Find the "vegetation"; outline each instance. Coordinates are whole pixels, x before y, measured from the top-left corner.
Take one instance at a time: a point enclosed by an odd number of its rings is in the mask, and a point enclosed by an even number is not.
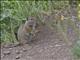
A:
[[[52,1],[1,1],[1,17],[0,21],[2,22],[0,22],[1,26],[1,42],[14,42],[15,40],[14,31],[17,31],[17,27],[21,24],[22,24],[22,21],[27,20],[25,19],[29,16],[37,16],[40,12],[44,11],[49,12],[51,11],[63,9],[64,7],[68,5],[68,1],[59,1],[61,2],[56,1],[50,2]]]
[[[78,39],[75,45],[74,45],[72,49],[75,59],[79,58],[80,60],[80,35],[79,36],[79,41]],[[78,17],[80,21],[80,4],[78,4]],[[80,32],[78,33],[80,34]]]
[[[80,40],[78,41],[77,41],[72,50],[74,55],[75,59],[79,58],[80,60]]]
[[[1,34],[0,36],[1,40],[0,42],[5,44],[6,43],[16,42],[16,40],[14,32],[17,32],[17,30],[19,26],[20,25],[21,25],[23,21],[25,21],[27,17],[32,16],[39,17],[41,21],[44,20],[40,18],[42,18],[39,14],[43,12],[46,12],[47,15],[48,11],[50,14],[50,12],[52,13],[54,12],[56,14],[60,13],[60,17],[57,19],[56,20],[57,16],[54,20],[55,20],[59,23],[54,26],[56,26],[58,31],[61,32],[62,35],[65,36],[64,39],[66,41],[70,39],[67,37],[67,35],[68,27],[70,26],[74,32],[75,32],[77,37],[76,40],[79,40],[80,39],[80,35],[79,28],[80,30],[80,25],[71,20],[70,16],[71,17],[69,14],[67,14],[64,16],[63,16],[66,11],[69,12],[70,12],[70,6],[69,1],[55,1],[57,0],[51,1],[46,0],[48,1],[18,1],[14,0],[12,1],[1,1],[0,4],[1,2],[1,7],[0,12],[1,10],[0,15],[0,25],[1,23],[0,31],[1,29],[0,34]],[[75,55],[76,53],[79,57],[80,55],[80,44],[78,48],[74,48],[75,51]],[[79,20],[78,18],[77,22],[80,22],[80,10],[79,12],[80,8],[80,4],[78,4],[78,16]],[[51,24],[55,24],[50,22],[48,25],[50,24],[51,29],[52,28],[54,28]],[[77,26],[78,24],[78,28]]]

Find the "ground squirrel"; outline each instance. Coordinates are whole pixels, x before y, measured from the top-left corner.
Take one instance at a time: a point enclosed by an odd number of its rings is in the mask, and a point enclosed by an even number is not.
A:
[[[37,30],[38,25],[36,21],[36,18],[34,17],[29,17],[27,21],[26,20],[25,24],[23,24],[19,27],[17,35],[19,43],[22,44],[28,43],[32,41],[32,40],[35,35],[35,33],[39,32],[39,30]]]

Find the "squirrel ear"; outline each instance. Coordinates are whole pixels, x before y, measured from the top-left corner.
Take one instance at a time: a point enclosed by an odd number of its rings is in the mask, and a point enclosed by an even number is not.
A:
[[[37,18],[33,16],[29,16],[27,19],[27,21],[30,20],[36,21],[37,19]]]

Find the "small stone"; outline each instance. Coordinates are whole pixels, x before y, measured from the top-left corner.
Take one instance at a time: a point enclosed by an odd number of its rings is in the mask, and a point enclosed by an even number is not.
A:
[[[22,54],[20,54],[16,56],[16,59],[20,59],[21,55]]]
[[[5,55],[9,55],[10,53],[10,51],[4,51],[3,54]]]
[[[27,49],[23,48],[23,52],[27,51]]]
[[[22,50],[19,52],[22,53],[24,51]]]
[[[20,56],[16,56],[16,59],[20,59]]]
[[[11,46],[9,49],[12,50]]]
[[[59,47],[62,45],[57,44],[54,46]]]
[[[4,56],[4,55],[5,54],[1,55],[1,58],[5,57]]]
[[[16,54],[20,54],[20,51],[16,50]]]

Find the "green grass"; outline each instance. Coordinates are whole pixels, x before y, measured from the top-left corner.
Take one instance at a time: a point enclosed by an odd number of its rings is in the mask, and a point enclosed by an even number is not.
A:
[[[17,30],[20,24],[22,24],[22,22],[26,20],[27,17],[32,16],[36,16],[34,17],[38,16],[40,19],[41,20],[42,20],[40,15],[39,14],[43,12],[52,12],[53,11],[54,13],[54,10],[61,10],[67,6],[68,6],[68,3],[70,2],[66,1],[1,1],[1,10],[0,8],[1,13],[0,17],[1,17],[0,21],[1,27],[1,42],[8,42],[6,41],[10,42],[13,41],[14,42],[16,40],[14,35],[14,31],[17,32]]]
[[[80,59],[80,40],[78,40],[72,49],[73,54],[75,59]]]

